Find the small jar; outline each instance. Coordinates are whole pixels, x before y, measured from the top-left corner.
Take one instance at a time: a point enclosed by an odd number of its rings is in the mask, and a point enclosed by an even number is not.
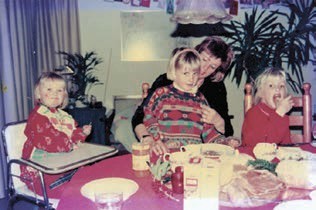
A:
[[[150,173],[148,163],[146,163],[150,161],[149,150],[149,144],[145,143],[134,142],[132,145],[132,168],[134,172],[134,174],[138,177],[144,177],[149,175]]]

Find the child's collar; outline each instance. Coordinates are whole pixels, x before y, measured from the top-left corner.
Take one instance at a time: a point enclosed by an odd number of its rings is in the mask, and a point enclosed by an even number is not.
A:
[[[177,89],[183,92],[187,93],[196,94],[198,90],[198,86],[193,87],[190,91],[183,90],[183,89],[178,86],[175,82],[173,82],[173,86]]]
[[[49,110],[55,112],[53,111],[57,111],[59,107],[54,108],[50,107],[49,107],[46,105],[42,103],[39,103],[40,106],[44,106],[45,107]]]

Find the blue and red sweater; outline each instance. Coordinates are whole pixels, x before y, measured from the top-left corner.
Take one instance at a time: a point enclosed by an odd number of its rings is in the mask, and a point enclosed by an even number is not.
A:
[[[162,140],[169,149],[176,149],[188,144],[206,143],[215,142],[216,140],[224,138],[215,128],[213,124],[208,124],[201,121],[202,115],[202,110],[201,105],[208,105],[204,96],[199,91],[195,94],[180,91],[172,85],[159,88],[153,93],[148,104],[144,108],[145,117],[144,118],[144,124],[149,132],[153,137],[155,141]]]

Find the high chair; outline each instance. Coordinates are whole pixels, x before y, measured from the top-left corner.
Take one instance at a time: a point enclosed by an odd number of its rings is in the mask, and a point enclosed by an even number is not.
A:
[[[47,209],[55,209],[58,204],[59,199],[48,199],[47,195],[42,171],[37,167],[35,168],[39,171],[39,173],[43,191],[43,196],[36,195],[35,193],[28,189],[25,183],[20,180],[20,176],[21,172],[20,169],[20,165],[26,165],[31,167],[35,167],[30,164],[22,159],[22,152],[23,146],[26,140],[26,136],[24,134],[24,130],[26,125],[26,121],[19,121],[21,122],[10,123],[4,126],[2,132],[7,161],[7,183],[9,198],[10,198],[9,203],[10,206],[13,205],[14,200],[23,199],[36,204],[40,206],[43,206]]]
[[[3,141],[7,165],[7,185],[9,197],[9,209],[13,207],[16,200],[23,199],[46,209],[56,209],[59,199],[54,199],[48,198],[44,178],[44,174],[57,174],[69,171],[105,158],[117,153],[116,148],[88,143],[84,143],[78,147],[79,148],[70,152],[61,154],[57,153],[53,157],[45,156],[39,159],[29,159],[31,160],[22,159],[22,152],[23,146],[27,138],[24,134],[24,130],[26,125],[26,121],[20,121],[7,124],[3,127],[2,132]],[[43,196],[39,196],[27,188],[26,184],[20,180],[21,176],[20,165],[26,165],[38,171],[42,187]]]
[[[303,87],[303,95],[297,96],[292,97],[294,102],[294,106],[293,107],[288,114],[289,116],[289,121],[291,133],[291,139],[294,144],[299,143],[307,143],[311,142],[312,138],[312,104],[311,106],[312,97],[310,91],[311,87],[311,83],[304,83],[302,89]],[[244,114],[252,107],[254,102],[253,97],[253,88],[251,83],[245,84],[244,107]]]

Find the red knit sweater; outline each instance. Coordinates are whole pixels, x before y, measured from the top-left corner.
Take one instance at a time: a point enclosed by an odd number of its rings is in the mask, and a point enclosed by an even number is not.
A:
[[[194,94],[183,92],[177,89],[172,85],[169,86],[158,88],[151,97],[149,103],[144,108],[145,117],[144,118],[144,124],[155,140],[161,139],[165,143],[168,148],[178,148],[184,145],[205,142],[213,142],[217,139],[225,137],[215,129],[214,125],[201,122],[202,114],[202,110],[201,105],[207,105],[207,102],[201,93]]]

